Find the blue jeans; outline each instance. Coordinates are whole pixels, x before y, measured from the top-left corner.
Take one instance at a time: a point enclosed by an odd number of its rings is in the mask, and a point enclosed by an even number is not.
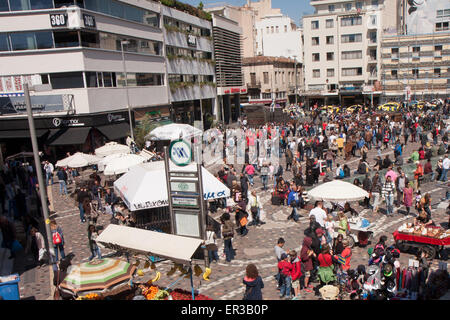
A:
[[[68,194],[66,182],[64,180],[60,180],[62,181],[59,181],[60,187],[60,195],[64,194],[66,195]]]
[[[248,173],[247,177],[248,175],[249,182],[252,186],[254,184],[254,180],[253,179],[254,175],[249,175]]]
[[[447,175],[448,169],[444,169],[443,167],[441,175],[439,179],[441,181],[446,182],[447,180]]]
[[[289,215],[288,219],[292,219],[291,218],[296,222],[299,220],[299,216],[298,214],[297,207],[293,207],[292,210],[291,214]]]
[[[326,160],[327,165],[328,169],[329,167],[331,171],[332,169],[333,160]]]
[[[289,276],[281,275],[281,279],[282,283],[280,290],[280,297],[286,296],[286,298],[290,298],[292,286],[292,280],[291,276]]]
[[[224,240],[224,249],[226,257],[226,261],[228,262],[232,262],[230,261],[233,260],[235,255],[233,246],[232,245],[232,240],[230,239],[226,239],[228,240]]]
[[[86,221],[85,218],[85,214],[84,209],[82,203],[79,203],[80,219],[81,222],[85,222]]]
[[[59,245],[54,245],[55,256],[55,260],[58,261],[58,250],[60,251],[61,255],[61,259],[64,259],[65,257],[64,247],[63,244],[57,244]]]
[[[267,188],[268,176],[266,175],[262,175],[261,178],[263,186],[263,189],[266,190],[267,190]]]
[[[389,215],[393,214],[393,208],[394,196],[392,195],[386,195],[385,197],[386,201],[386,205],[387,215]]]
[[[89,257],[89,261],[91,261],[95,256],[96,254],[99,260],[100,259],[102,258],[100,248],[98,246],[94,248],[93,249],[91,252],[91,256]]]
[[[51,184],[53,184],[53,174],[48,172],[46,174],[46,183],[47,187],[49,184],[49,180],[51,180]]]
[[[208,250],[208,255],[210,264],[214,259],[217,263],[219,260],[218,251],[216,250]]]

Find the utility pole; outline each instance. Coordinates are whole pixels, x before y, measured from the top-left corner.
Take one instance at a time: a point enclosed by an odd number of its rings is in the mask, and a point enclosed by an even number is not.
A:
[[[204,126],[203,117],[202,97],[202,91],[200,79],[200,62],[198,54],[198,51],[197,54],[197,64],[198,70],[197,75],[199,87],[200,98],[199,96],[200,104],[201,122],[201,126],[202,126],[201,130],[203,131]]]
[[[45,222],[45,226],[47,237],[49,252],[49,258],[51,263],[54,264],[55,262],[53,259],[54,255],[52,235],[50,227],[50,222],[47,201],[46,186],[45,181],[43,177],[42,168],[39,155],[37,138],[36,133],[32,111],[31,100],[30,96],[28,83],[24,83],[24,93],[28,120],[33,152],[36,173],[38,181],[40,198],[42,206],[43,215]]]

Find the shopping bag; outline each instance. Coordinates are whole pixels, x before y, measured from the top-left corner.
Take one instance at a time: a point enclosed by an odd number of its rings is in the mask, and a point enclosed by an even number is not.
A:
[[[11,251],[13,253],[19,252],[19,251],[23,250],[23,246],[16,240],[14,240],[12,244]]]
[[[243,226],[247,225],[248,221],[247,217],[244,216],[240,221],[241,226]]]

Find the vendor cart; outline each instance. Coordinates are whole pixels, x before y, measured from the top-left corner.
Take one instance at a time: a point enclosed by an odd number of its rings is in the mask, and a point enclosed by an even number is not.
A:
[[[400,251],[405,252],[413,248],[416,248],[422,250],[427,253],[430,259],[434,259],[438,253],[442,258],[442,253],[445,247],[450,245],[450,236],[443,238],[434,238],[426,236],[400,232],[398,230],[393,233],[393,236],[397,247]],[[440,228],[438,227],[432,227],[435,228]]]

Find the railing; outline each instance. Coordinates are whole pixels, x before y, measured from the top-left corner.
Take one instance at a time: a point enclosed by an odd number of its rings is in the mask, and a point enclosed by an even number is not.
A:
[[[261,88],[261,82],[259,81],[255,82],[253,82],[247,83],[247,88]]]

